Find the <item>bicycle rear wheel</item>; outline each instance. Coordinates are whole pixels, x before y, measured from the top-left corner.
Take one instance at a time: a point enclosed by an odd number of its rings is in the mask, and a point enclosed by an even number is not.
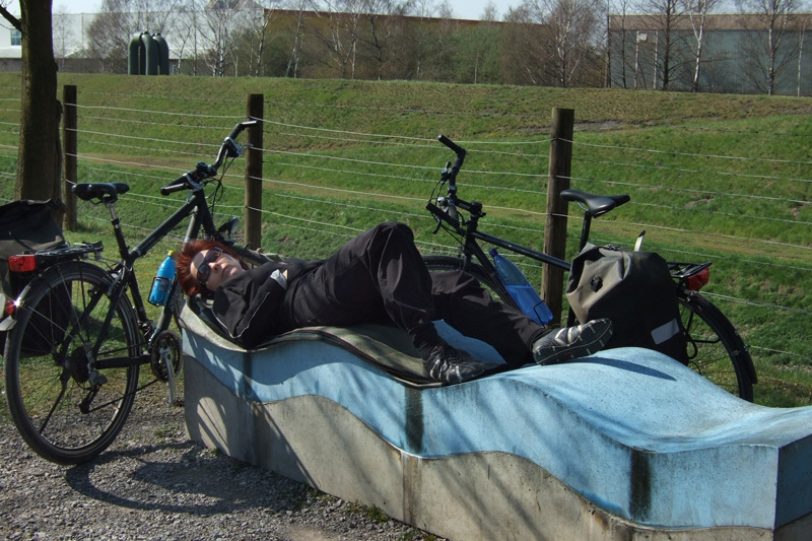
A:
[[[104,270],[84,262],[75,261],[53,267],[32,283],[16,313],[16,325],[9,333],[5,353],[6,393],[12,418],[23,439],[42,457],[57,463],[74,464],[89,460],[105,449],[120,431],[131,409],[138,382],[139,364],[127,362],[140,356],[141,346],[133,310],[123,297],[115,306],[109,294],[114,280]],[[105,367],[104,362],[119,360],[119,367]]]
[[[697,293],[690,292],[686,295],[678,295],[682,320],[686,332],[689,366],[720,387],[745,400],[753,401],[753,384],[757,381],[751,358],[743,341],[731,323],[715,305]]]

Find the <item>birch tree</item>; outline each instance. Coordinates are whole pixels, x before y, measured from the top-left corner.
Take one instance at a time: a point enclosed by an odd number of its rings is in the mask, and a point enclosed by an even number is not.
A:
[[[676,28],[678,23],[684,14],[682,0],[642,0],[641,10],[649,14],[648,18],[655,32],[654,66],[656,71],[655,84],[659,77],[660,87],[663,91],[668,91],[674,73],[680,66],[682,60],[679,48],[680,42],[677,36]]]
[[[703,49],[705,37],[705,23],[708,13],[714,9],[721,0],[683,0],[683,10],[687,14],[690,21],[693,37],[693,57],[694,61],[693,72],[691,80],[691,92],[698,92],[701,67],[703,60]]]
[[[314,27],[314,37],[328,53],[318,60],[333,69],[338,77],[354,79],[359,41],[360,9],[363,0],[323,0],[320,5],[320,11],[316,12],[317,17],[327,19],[324,28]]]
[[[774,95],[776,88],[776,80],[791,63],[797,52],[797,43],[787,39],[789,33],[794,31],[792,16],[802,7],[801,0],[737,0],[737,7],[743,15],[741,24],[747,31],[747,39],[743,46],[750,65],[747,74],[758,87],[765,90],[770,95]]]
[[[607,22],[607,33],[609,37],[607,49],[607,55],[613,55],[618,52],[620,58],[614,61],[619,61],[620,73],[620,83],[622,88],[629,88],[627,72],[630,62],[627,56],[629,45],[629,32],[626,25],[626,18],[629,10],[630,0],[607,0],[607,13],[616,13],[615,17],[610,17],[610,20],[616,24],[611,25]],[[612,36],[618,36],[619,44],[612,44]],[[610,58],[609,62],[610,70],[614,59]],[[611,73],[609,76],[610,85],[613,78]]]
[[[511,23],[509,40],[513,55],[511,61],[519,64],[526,80],[532,84],[553,84],[557,86],[567,87],[579,84],[589,84],[601,70],[594,64],[600,33],[600,6],[596,0],[525,0],[516,8],[509,11],[507,19]]]

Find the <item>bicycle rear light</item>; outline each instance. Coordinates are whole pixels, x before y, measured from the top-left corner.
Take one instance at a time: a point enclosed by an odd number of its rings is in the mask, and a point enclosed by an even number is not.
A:
[[[30,272],[36,270],[37,264],[36,255],[32,254],[27,254],[25,255],[20,255],[10,256],[8,259],[8,267],[10,272]]]
[[[9,316],[13,316],[16,310],[16,305],[13,300],[6,300],[4,305],[3,314]]]
[[[688,289],[694,291],[698,291],[708,283],[710,278],[710,268],[706,267],[697,273],[686,278],[686,284]]]

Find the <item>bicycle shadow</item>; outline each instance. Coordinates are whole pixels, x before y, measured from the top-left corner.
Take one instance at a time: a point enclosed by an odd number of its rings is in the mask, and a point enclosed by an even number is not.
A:
[[[143,511],[157,511],[205,516],[261,508],[267,512],[295,511],[303,506],[310,488],[305,485],[203,448],[192,441],[145,445],[127,449],[107,451],[89,463],[72,467],[65,471],[66,482],[72,489],[88,498],[120,507]]]

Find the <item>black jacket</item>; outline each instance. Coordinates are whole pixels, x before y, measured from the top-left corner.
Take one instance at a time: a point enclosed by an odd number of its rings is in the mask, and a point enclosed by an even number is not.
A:
[[[273,275],[274,271],[288,271],[287,283],[289,284],[298,277],[318,266],[318,261],[308,262],[291,260],[284,262],[270,262],[248,270],[226,281],[215,291],[212,309],[218,322],[235,342],[247,348],[251,348],[266,341],[283,332],[290,330],[286,318],[279,318],[279,312],[287,289]]]

